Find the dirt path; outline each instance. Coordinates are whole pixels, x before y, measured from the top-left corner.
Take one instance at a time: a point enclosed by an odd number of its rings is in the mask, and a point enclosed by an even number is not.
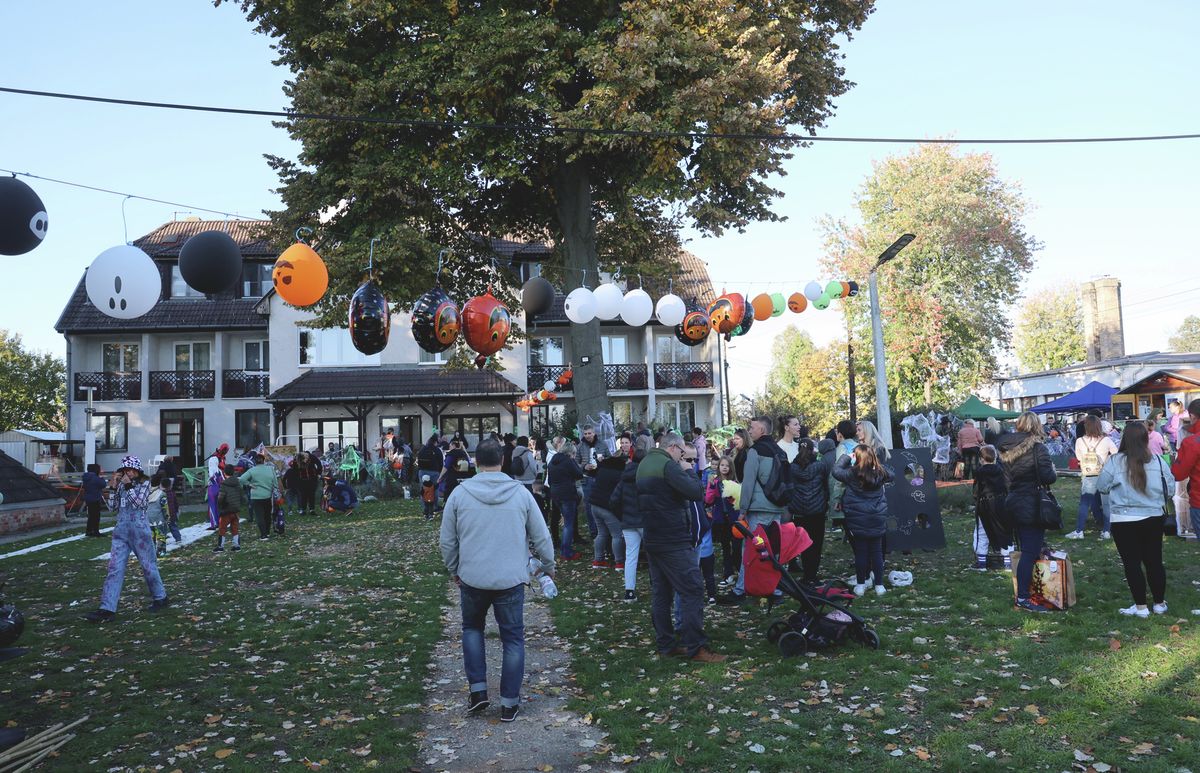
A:
[[[467,693],[460,644],[461,621],[457,591],[452,585],[449,590],[450,605],[443,617],[444,633],[437,647],[425,684],[427,707],[418,758],[428,771],[603,771],[612,766],[594,754],[603,743],[604,733],[565,707],[574,689],[566,643],[556,635],[547,605],[539,595],[527,588],[524,613],[526,648],[526,676],[522,691],[521,713],[513,723],[499,721],[499,687],[501,646],[494,620],[489,614],[486,636],[489,690],[493,704],[478,716],[465,715]]]

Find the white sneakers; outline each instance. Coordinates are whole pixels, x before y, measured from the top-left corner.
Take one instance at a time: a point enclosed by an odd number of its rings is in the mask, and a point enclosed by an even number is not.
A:
[[[877,596],[885,595],[887,591],[885,585],[875,585],[875,592]]]
[[[1128,616],[1133,616],[1144,619],[1148,618],[1150,615],[1150,610],[1147,608],[1140,608],[1136,605],[1132,605],[1126,608],[1122,608],[1118,610],[1120,614]]]
[[[1080,540],[1084,538],[1083,532],[1076,530],[1077,531],[1072,531],[1064,535],[1064,539]]]
[[[1108,531],[1101,531],[1099,537],[1102,540],[1107,540],[1111,538],[1111,533]]]
[[[861,583],[855,585],[853,590],[856,597],[861,597],[865,595],[867,587],[866,584]]]
[[[1166,602],[1154,604],[1151,608],[1154,614],[1161,615],[1166,614],[1168,607]]]

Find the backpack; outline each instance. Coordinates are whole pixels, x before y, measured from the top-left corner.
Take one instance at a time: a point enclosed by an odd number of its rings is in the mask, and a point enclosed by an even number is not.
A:
[[[531,460],[531,455],[527,453],[518,457],[514,457],[511,463],[510,476],[514,478],[518,478],[522,476],[528,471]]]
[[[1087,441],[1084,439],[1084,447],[1088,450],[1079,457],[1081,475],[1088,477],[1094,477],[1099,475],[1102,469],[1097,452],[1099,442],[1095,446],[1089,447]]]
[[[785,453],[772,453],[773,465],[767,479],[762,485],[763,493],[769,501],[778,506],[785,506],[789,504],[792,497],[794,486],[791,473],[791,466],[788,461]]]

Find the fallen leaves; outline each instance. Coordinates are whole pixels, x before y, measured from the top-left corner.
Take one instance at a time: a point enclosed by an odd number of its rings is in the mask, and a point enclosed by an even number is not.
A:
[[[213,755],[218,759],[225,759],[234,754],[234,750],[230,748],[224,748],[216,751]]]

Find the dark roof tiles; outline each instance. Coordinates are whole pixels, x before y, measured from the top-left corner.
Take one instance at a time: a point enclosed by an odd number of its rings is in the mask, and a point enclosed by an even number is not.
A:
[[[401,400],[409,400],[417,398],[478,397],[513,398],[522,394],[519,387],[495,371],[485,370],[453,370],[429,366],[409,367],[314,368],[272,393],[266,401],[274,403]]]
[[[7,505],[52,500],[62,500],[61,495],[50,484],[28,469],[15,459],[0,451],[0,491],[3,495],[3,504]]]

